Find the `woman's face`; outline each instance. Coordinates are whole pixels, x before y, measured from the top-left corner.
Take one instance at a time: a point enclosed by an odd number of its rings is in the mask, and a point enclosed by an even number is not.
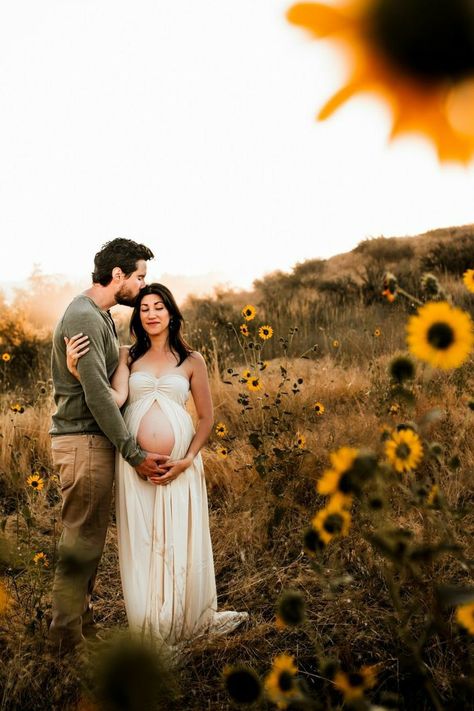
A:
[[[146,333],[151,337],[162,333],[169,330],[170,313],[165,306],[160,296],[155,294],[147,294],[142,299],[140,305],[140,317],[141,323]]]

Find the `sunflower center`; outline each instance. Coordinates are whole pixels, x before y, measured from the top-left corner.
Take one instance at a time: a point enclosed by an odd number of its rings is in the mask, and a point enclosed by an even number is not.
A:
[[[332,513],[325,519],[323,528],[329,533],[332,534],[336,534],[342,532],[343,521],[342,516],[338,513]]]
[[[32,486],[34,487],[38,487],[38,482],[37,480],[33,480],[31,483]]]
[[[420,0],[375,0],[369,18],[369,30],[371,37],[381,52],[402,69],[426,82],[434,82],[440,80],[455,80],[465,77],[474,70],[474,3],[470,0]]]
[[[396,457],[403,460],[407,459],[410,455],[410,451],[411,451],[409,447],[406,443],[401,443],[397,445],[396,452]]]
[[[356,688],[364,685],[364,679],[361,674],[357,672],[353,672],[353,673],[348,674],[348,679],[350,686]]]
[[[446,322],[439,322],[433,324],[429,329],[427,335],[427,339],[431,346],[439,350],[446,350],[454,343],[454,331]]]
[[[278,685],[282,692],[286,692],[290,691],[293,685],[293,675],[289,672],[285,670],[280,673],[278,680]]]

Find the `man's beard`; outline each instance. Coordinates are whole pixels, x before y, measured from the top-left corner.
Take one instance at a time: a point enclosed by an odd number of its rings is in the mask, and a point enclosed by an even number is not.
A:
[[[115,298],[117,304],[132,307],[134,307],[135,303],[137,297],[131,295],[129,291],[124,287],[116,293]]]

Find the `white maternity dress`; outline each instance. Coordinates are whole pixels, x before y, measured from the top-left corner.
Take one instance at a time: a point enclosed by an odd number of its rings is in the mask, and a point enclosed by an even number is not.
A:
[[[224,634],[233,630],[248,616],[245,612],[226,611],[218,612],[213,558],[209,527],[207,495],[201,454],[198,454],[190,467],[166,486],[155,485],[141,479],[130,465],[118,454],[116,464],[117,529],[121,577],[128,620],[131,630],[149,635],[158,641],[172,646],[206,632]],[[174,459],[184,458],[194,434],[192,418],[185,408],[189,392],[189,380],[182,374],[168,373],[158,378],[148,373],[136,371],[130,375],[128,404],[123,417],[129,430],[136,438],[141,419],[156,401],[171,424],[174,435],[174,445],[170,457]]]

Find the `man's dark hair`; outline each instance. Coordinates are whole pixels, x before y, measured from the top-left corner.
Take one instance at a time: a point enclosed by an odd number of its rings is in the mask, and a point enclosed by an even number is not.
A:
[[[138,260],[143,260],[147,261],[154,258],[154,255],[149,248],[132,240],[124,238],[118,238],[105,243],[102,247],[100,251],[96,253],[94,260],[94,271],[92,274],[92,282],[106,287],[112,280],[112,270],[116,267],[120,267],[128,278],[136,269],[136,264]]]

